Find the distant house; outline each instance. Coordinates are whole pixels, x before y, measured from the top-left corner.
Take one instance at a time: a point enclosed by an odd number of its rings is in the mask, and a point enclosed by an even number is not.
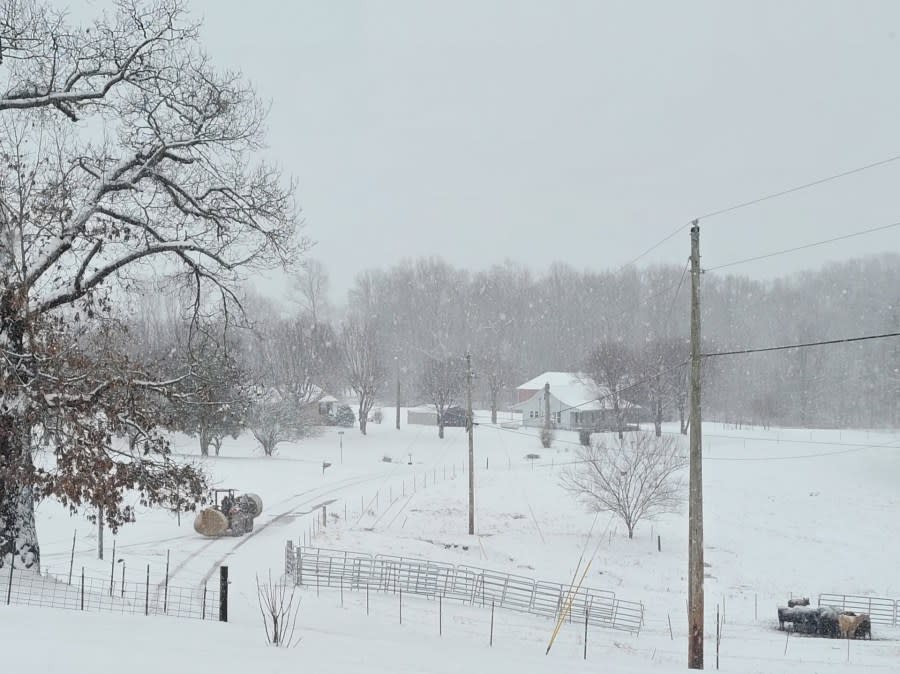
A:
[[[603,430],[616,428],[617,424],[613,401],[608,389],[597,384],[587,375],[569,372],[546,372],[517,387],[517,402],[512,408],[521,412],[524,425],[539,427],[544,426],[545,406],[545,385],[549,383],[551,424],[556,428],[572,430],[585,429]],[[619,405],[626,423],[632,423],[637,420],[638,406],[621,399]]]
[[[334,407],[339,401],[337,398],[327,393],[318,386],[313,385],[311,388],[310,400],[318,403],[318,413],[320,417],[331,417],[334,413]]]

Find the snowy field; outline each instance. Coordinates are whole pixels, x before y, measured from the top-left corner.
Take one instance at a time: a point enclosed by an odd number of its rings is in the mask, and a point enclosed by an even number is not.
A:
[[[36,671],[166,671],[284,672],[311,667],[320,672],[590,671],[671,672],[686,668],[686,511],[639,525],[633,540],[611,516],[588,513],[559,487],[559,475],[578,449],[576,433],[559,432],[551,450],[542,449],[533,430],[501,428],[482,422],[476,430],[476,539],[467,536],[466,436],[462,428],[449,428],[443,441],[430,426],[393,427],[393,408],[384,408],[384,424],[370,424],[368,437],[346,428],[341,451],[336,428],[301,443],[280,445],[276,457],[264,457],[249,434],[224,443],[221,457],[202,459],[217,485],[260,494],[266,505],[250,537],[209,540],[195,535],[189,513],[179,525],[173,513],[138,510],[138,520],[115,536],[116,555],[137,578],[150,565],[153,582],[161,582],[169,552],[171,586],[217,585],[219,564],[231,569],[229,624],[158,617],[101,615],[2,605],[0,627],[5,640],[22,643],[12,656]],[[789,637],[778,631],[774,608],[792,595],[857,594],[899,599],[898,545],[892,535],[898,500],[895,477],[900,474],[900,435],[892,432],[733,428],[711,423],[704,426],[707,669],[714,669],[716,608],[726,616],[719,668],[736,672],[804,672],[899,671],[900,634],[876,624],[872,642]],[[286,539],[316,546],[409,556],[484,567],[549,581],[570,583],[582,549],[597,552],[585,584],[645,605],[645,627],[638,636],[591,627],[585,662],[583,625],[565,625],[549,656],[544,654],[554,624],[540,617],[497,611],[490,647],[490,609],[444,604],[440,636],[435,602],[405,597],[401,626],[394,596],[373,596],[367,617],[364,596],[305,588],[297,632],[303,639],[293,650],[265,648],[255,589],[255,574],[282,574]],[[75,531],[75,571],[102,578],[110,575],[112,536],[106,532],[106,560],[97,560],[97,528],[48,501],[37,509],[43,571],[66,578]],[[176,436],[176,449],[188,460],[201,460],[194,439]],[[312,526],[327,503],[328,527]]]

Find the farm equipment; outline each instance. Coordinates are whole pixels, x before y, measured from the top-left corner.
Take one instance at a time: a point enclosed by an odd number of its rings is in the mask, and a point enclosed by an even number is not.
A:
[[[258,495],[251,493],[237,494],[236,490],[229,488],[213,489],[213,505],[201,510],[195,519],[194,524],[195,531],[207,537],[240,536],[253,531],[253,521],[262,511],[262,500]]]

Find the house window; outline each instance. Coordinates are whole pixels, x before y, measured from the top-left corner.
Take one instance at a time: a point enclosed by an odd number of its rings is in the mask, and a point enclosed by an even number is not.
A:
[[[557,424],[561,424],[561,412],[555,412],[554,415],[554,422]]]

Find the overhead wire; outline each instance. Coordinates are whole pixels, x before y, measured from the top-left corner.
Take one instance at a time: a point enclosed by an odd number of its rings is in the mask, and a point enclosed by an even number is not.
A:
[[[701,358],[706,358],[769,352],[821,346],[850,343],[894,337],[900,336],[900,332],[885,333],[827,340],[775,346],[724,351],[704,353],[701,354]]]
[[[704,272],[710,272],[747,263],[766,259],[819,246],[886,230],[893,228],[900,227],[900,221],[888,224],[814,242],[759,255],[734,261],[708,268],[704,268]]]
[[[798,185],[785,189],[763,195],[759,197],[737,203],[702,214],[683,224],[635,257],[630,260],[620,267],[620,270],[635,263],[686,229],[699,220],[706,220],[741,209],[795,193],[852,175],[889,164],[900,160],[900,153],[886,158]]]

